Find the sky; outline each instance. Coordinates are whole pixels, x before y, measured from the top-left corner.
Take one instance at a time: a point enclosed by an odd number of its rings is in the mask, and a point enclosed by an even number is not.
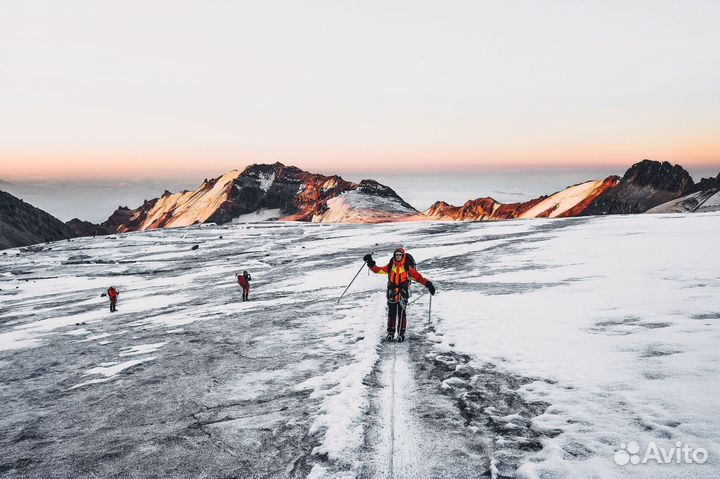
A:
[[[0,28],[0,179],[19,181],[50,179],[202,179],[253,163],[280,161],[322,173],[462,171],[468,169],[606,167],[621,171],[642,158],[671,161],[687,167],[712,168],[720,164],[720,1],[566,1],[362,1],[238,1],[128,0],[121,2],[24,0],[3,3]]]

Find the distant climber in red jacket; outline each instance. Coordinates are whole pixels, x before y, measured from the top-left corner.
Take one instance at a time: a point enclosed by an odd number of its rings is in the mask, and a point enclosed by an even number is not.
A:
[[[117,310],[116,307],[117,298],[119,294],[119,292],[114,288],[116,287],[112,286],[107,290],[107,294],[110,301],[110,312],[114,312]]]
[[[387,265],[378,267],[370,254],[365,255],[364,260],[372,272],[380,274],[388,274],[387,293],[388,310],[387,341],[393,341],[396,328],[397,319],[398,342],[403,342],[407,324],[406,310],[409,293],[409,284],[411,279],[427,287],[431,295],[435,295],[435,288],[431,281],[424,278],[415,268],[415,262],[411,255],[407,254],[403,248],[399,248],[394,251],[393,256]]]
[[[241,287],[243,292],[242,295],[242,301],[249,301],[248,295],[249,297],[250,282],[252,279],[250,275],[247,271],[243,271],[242,275],[238,275],[237,278],[238,283]]]

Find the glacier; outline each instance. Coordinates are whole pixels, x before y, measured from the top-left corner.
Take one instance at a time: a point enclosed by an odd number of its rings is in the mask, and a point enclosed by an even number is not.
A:
[[[717,384],[720,380],[720,255],[716,254],[720,213],[680,213],[466,223],[422,222],[347,225],[282,222],[252,222],[154,230],[50,243],[41,251],[9,249],[0,258],[0,403],[1,475],[27,477],[410,477],[643,478],[712,477],[720,475],[720,422]],[[362,272],[341,301],[336,301],[370,251],[382,263],[399,244],[415,256],[419,271],[434,282],[439,292],[431,299],[421,286],[412,286],[407,343],[383,343],[385,320],[385,277]],[[705,464],[615,464],[613,454],[628,441],[666,446],[680,442],[709,451]],[[245,269],[253,274],[249,302],[242,303],[234,275]],[[113,284],[120,292],[117,313],[110,313],[102,293]]]

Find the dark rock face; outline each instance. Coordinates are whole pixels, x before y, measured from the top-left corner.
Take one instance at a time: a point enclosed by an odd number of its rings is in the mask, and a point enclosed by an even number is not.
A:
[[[490,197],[485,197],[469,200],[461,206],[457,206],[451,205],[443,201],[439,201],[430,206],[430,208],[424,212],[425,216],[447,220],[464,221],[487,221],[509,219],[516,218],[540,202],[547,198],[547,196],[542,196],[526,202],[516,203],[500,203]]]
[[[208,220],[220,223],[230,221],[233,217],[263,209],[278,209],[288,220],[309,221],[313,216],[321,214],[328,210],[326,201],[348,191],[356,190],[369,195],[391,198],[409,209],[413,208],[403,200],[392,189],[373,180],[363,180],[358,184],[346,181],[338,175],[326,176],[307,172],[296,167],[276,163],[271,165],[265,164],[249,166],[235,181],[235,188],[230,196],[230,204],[220,210]],[[266,185],[271,177],[272,181],[267,187]]]
[[[715,177],[703,178],[697,183],[694,186],[690,192],[706,192],[712,190],[716,190],[720,189],[720,173]]]
[[[119,206],[117,210],[104,222],[99,225],[109,233],[128,231],[133,231],[139,228],[143,221],[147,216],[147,214],[158,199],[148,201],[144,201],[143,206],[134,210],[130,210],[127,206]]]
[[[25,202],[6,192],[0,191],[0,249],[30,245],[42,242],[61,240],[77,236],[66,224],[44,211]]]
[[[278,210],[284,215],[299,221],[308,221],[315,214],[323,212],[325,208],[325,201],[359,186],[336,176],[326,176],[307,172],[296,167],[276,163],[271,165],[267,164],[250,165],[238,177],[228,199],[228,203],[218,210],[208,221],[220,223],[224,223],[239,215],[251,213],[261,209]]]
[[[490,197],[485,197],[469,200],[461,206],[457,206],[451,205],[443,201],[439,201],[430,206],[424,213],[426,216],[440,219],[460,221],[485,221],[515,218],[535,205],[547,197],[545,196],[522,203],[513,203],[503,204]]]
[[[83,221],[77,218],[74,218],[69,221],[65,223],[78,237],[100,235],[105,235],[109,234],[107,230],[102,226],[87,221]]]
[[[648,213],[678,213],[699,212],[720,211],[720,174],[714,178],[704,178],[690,189],[689,193],[677,199],[667,202],[648,210]]]
[[[252,165],[245,169],[235,181],[235,186],[231,191],[227,203],[207,220],[211,222],[224,223],[239,215],[251,213],[263,209],[271,210],[278,209],[287,220],[310,221],[313,216],[324,213],[327,209],[327,200],[349,191],[356,190],[371,195],[392,198],[408,208],[413,208],[400,198],[392,189],[373,180],[363,180],[358,184],[346,181],[338,175],[328,176],[306,172],[296,167],[276,163],[271,165],[267,164]]]
[[[679,165],[672,165],[667,162],[652,161],[647,159],[631,166],[622,178],[617,186],[605,192],[592,202],[580,215],[630,214],[643,213],[656,206],[680,197],[691,191],[695,185],[688,172]]]

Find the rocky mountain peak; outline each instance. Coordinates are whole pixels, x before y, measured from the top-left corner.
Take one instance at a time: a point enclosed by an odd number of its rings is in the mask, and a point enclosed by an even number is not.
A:
[[[177,227],[206,222],[226,223],[248,214],[269,211],[284,219],[301,221],[364,222],[366,217],[373,221],[388,217],[394,217],[416,213],[414,209],[400,198],[392,189],[373,180],[364,180],[358,184],[347,181],[338,175],[328,176],[309,172],[277,162],[272,164],[251,164],[241,171],[233,170],[213,179],[207,179],[194,191],[172,194],[166,191],[160,198],[145,201],[141,207],[131,211],[118,209],[102,226],[111,231],[131,231],[165,227]],[[342,197],[343,201],[330,201]]]
[[[624,182],[630,182],[640,186],[649,186],[653,188],[666,191],[684,193],[693,187],[694,182],[689,173],[680,165],[673,165],[666,161],[661,162],[646,159],[631,166],[626,172],[621,181]]]
[[[65,224],[74,232],[76,236],[85,236],[104,235],[108,234],[107,230],[101,226],[90,222],[81,220],[78,218],[74,218],[69,221]]]
[[[715,177],[702,178],[699,182],[695,184],[693,188],[693,192],[698,191],[705,191],[713,189],[720,189],[720,173]]]
[[[625,173],[616,187],[607,191],[594,200],[581,214],[586,215],[627,214],[643,213],[654,207],[682,196],[694,187],[694,182],[688,172],[679,165],[673,165],[668,162],[662,162],[645,159],[631,166]]]

